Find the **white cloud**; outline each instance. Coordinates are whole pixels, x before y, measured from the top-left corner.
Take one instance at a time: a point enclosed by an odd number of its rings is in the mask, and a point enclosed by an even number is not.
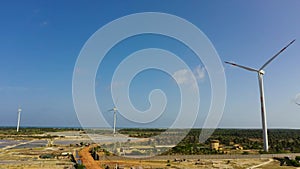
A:
[[[205,67],[198,65],[193,71],[193,73],[192,73],[186,69],[181,69],[175,72],[172,76],[177,82],[179,84],[191,84],[195,81],[193,81],[193,76],[194,76],[196,80],[201,80],[205,79],[206,75],[206,71]]]
[[[204,66],[199,65],[191,72],[187,69],[181,69],[175,72],[172,76],[176,81],[178,85],[191,85],[189,86],[195,89],[198,85],[198,81],[203,81],[205,79],[206,75],[206,70]]]
[[[203,80],[205,78],[206,74],[206,70],[204,66],[200,66],[200,65],[196,67],[194,71],[195,75],[196,75],[196,79],[199,80]]]
[[[182,84],[188,84],[192,82],[192,74],[186,69],[181,69],[177,71],[171,76],[176,80],[176,81],[179,85]]]

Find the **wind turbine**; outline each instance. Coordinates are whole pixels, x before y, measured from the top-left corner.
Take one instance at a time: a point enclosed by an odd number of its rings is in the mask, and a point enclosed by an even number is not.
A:
[[[18,111],[18,115],[17,128],[17,132],[19,132],[20,120],[21,112],[22,110],[19,106]]]
[[[116,132],[116,115],[117,111],[118,111],[116,107],[113,108],[107,111],[109,111],[109,112],[113,111],[114,115],[113,113],[113,120],[114,118],[113,125],[113,133],[115,136]]]
[[[259,69],[255,69],[248,67],[225,61],[225,63],[235,66],[236,66],[240,68],[245,69],[249,71],[256,72],[258,75],[259,86],[260,94],[261,110],[262,124],[263,132],[264,150],[266,152],[268,152],[268,141],[267,126],[266,113],[265,104],[264,91],[263,80],[263,76],[265,73],[265,71],[263,69],[272,61],[281,53],[295,41],[296,40],[293,40],[272,57],[263,65]]]

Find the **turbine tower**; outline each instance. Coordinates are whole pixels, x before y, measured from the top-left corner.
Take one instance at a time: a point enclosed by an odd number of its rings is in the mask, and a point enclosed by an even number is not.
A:
[[[112,110],[114,114],[113,115],[113,133],[115,136],[116,132],[116,122],[117,118],[116,120],[117,116],[116,118],[117,109],[115,106],[113,109],[107,110],[111,112]]]
[[[17,132],[19,132],[20,120],[21,112],[22,110],[19,106],[18,111],[18,115],[17,128]]]
[[[225,61],[225,63],[250,71],[256,72],[258,74],[259,88],[260,94],[261,110],[262,124],[263,132],[264,150],[266,152],[268,152],[268,141],[267,126],[266,113],[265,104],[264,91],[263,80],[263,76],[265,73],[263,69],[272,61],[281,53],[295,41],[296,40],[293,40],[287,45],[283,48],[266,62],[262,67],[257,70],[258,69],[255,69],[248,67]]]

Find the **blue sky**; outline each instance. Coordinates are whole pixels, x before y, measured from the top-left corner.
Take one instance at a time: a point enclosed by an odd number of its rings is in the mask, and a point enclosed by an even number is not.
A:
[[[294,103],[295,97],[300,91],[299,65],[300,57],[300,30],[299,12],[300,1],[296,0],[282,1],[277,0],[261,1],[256,0],[250,1],[233,0],[229,1],[149,1],[139,0],[136,1],[2,1],[0,7],[0,59],[0,126],[12,126],[16,125],[17,109],[20,104],[23,108],[21,125],[30,126],[79,126],[72,100],[72,77],[75,63],[81,49],[90,36],[104,25],[120,17],[130,14],[141,12],[161,12],[173,14],[187,20],[195,25],[204,32],[214,45],[222,61],[231,61],[256,68],[261,65],[290,41],[294,39],[299,39],[265,69],[266,73],[264,77],[268,126],[275,128],[300,128],[300,107]],[[261,126],[259,103],[258,83],[256,74],[224,65],[227,83],[227,97],[224,112],[219,127],[250,128],[257,128]],[[113,57],[119,54],[128,54],[135,50],[150,47],[161,48],[172,51],[182,57],[193,70],[202,65],[201,61],[196,60],[192,52],[183,45],[169,38],[152,35],[144,35],[131,38],[120,43],[108,54],[104,65],[98,71],[96,79],[96,94],[101,111],[113,107],[110,94],[110,83],[112,72],[123,57]],[[150,91],[155,88],[160,88],[165,91],[170,103],[166,109],[166,114],[157,121],[149,126],[160,127],[171,123],[179,101],[177,87],[171,77],[159,71],[149,70],[138,75],[132,83],[130,95],[135,106],[143,111],[150,105],[146,100]],[[198,82],[201,94],[200,113],[195,126],[201,127],[207,112],[210,100],[210,85],[208,77],[204,70],[204,75]],[[119,117],[119,126],[137,126],[123,118]],[[111,116],[107,113],[106,117],[111,124]]]

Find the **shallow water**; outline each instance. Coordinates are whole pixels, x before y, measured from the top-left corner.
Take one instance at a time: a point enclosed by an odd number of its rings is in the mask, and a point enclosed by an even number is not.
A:
[[[82,140],[78,139],[70,140],[72,139],[68,140],[55,140],[54,143],[56,145],[68,145],[72,144],[75,145],[76,144],[80,144],[81,142],[85,143],[89,143],[92,141],[90,140]]]
[[[17,146],[12,148],[13,149],[26,148],[30,148],[45,147],[47,145],[48,141],[46,140],[38,140],[28,143],[20,145]]]
[[[0,140],[0,148],[3,148],[8,146],[12,146],[23,142],[27,142],[29,140]]]

